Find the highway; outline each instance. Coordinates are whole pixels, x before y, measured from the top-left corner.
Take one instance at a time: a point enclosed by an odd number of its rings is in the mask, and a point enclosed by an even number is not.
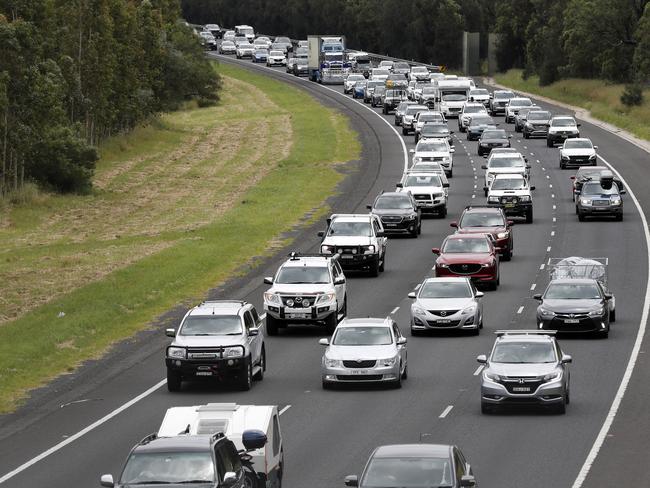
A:
[[[320,387],[321,329],[300,326],[266,339],[269,368],[263,380],[246,393],[202,384],[171,395],[164,386],[164,327],[178,319],[182,308],[170,312],[157,326],[98,361],[42,390],[19,413],[0,419],[0,478],[6,487],[97,487],[101,473],[118,474],[131,446],[146,435],[157,430],[167,407],[212,402],[235,402],[243,404],[276,404],[284,410],[281,418],[285,449],[285,488],[308,486],[318,488],[342,486],[344,475],[360,473],[372,449],[380,444],[424,441],[459,445],[472,465],[480,487],[571,487],[575,482],[613,403],[635,344],[646,297],[648,252],[643,221],[629,194],[625,198],[625,221],[577,221],[570,195],[570,170],[559,170],[557,148],[547,148],[544,139],[526,140],[513,132],[512,145],[526,155],[533,167],[535,223],[514,225],[514,258],[501,264],[501,287],[485,296],[485,327],[478,337],[455,334],[411,338],[408,332],[410,302],[406,294],[431,273],[434,257],[431,252],[452,230],[449,225],[467,204],[483,204],[481,158],[476,155],[476,145],[457,132],[448,218],[424,220],[422,234],[418,239],[390,239],[385,272],[378,278],[349,275],[349,317],[393,315],[408,338],[409,376],[399,391],[372,387],[324,391]],[[476,355],[490,352],[496,329],[534,328],[536,303],[530,296],[543,291],[548,279],[545,264],[549,258],[573,255],[609,257],[609,287],[616,294],[617,318],[607,340],[584,337],[559,339],[566,353],[573,355],[571,402],[564,417],[529,408],[487,416],[480,413]],[[357,169],[342,183],[341,193],[330,200],[335,212],[362,212],[380,191],[393,190],[404,169],[405,151],[413,147],[413,136],[402,136],[392,128],[393,118],[341,94],[341,86],[325,87],[249,62],[214,56],[303,88],[324,104],[347,114],[363,145],[362,159],[347,166]],[[611,454],[598,459],[584,486],[647,485],[645,464],[631,461],[649,440],[632,426],[635,419],[647,427],[647,369],[632,375],[632,387],[613,426],[637,440],[634,446],[624,445],[623,439],[606,440],[602,450]],[[581,133],[599,146],[599,155],[618,170],[644,209],[650,209],[650,196],[646,190],[648,154],[597,127],[582,123]],[[211,292],[211,297],[247,299],[262,309],[263,276],[272,275],[288,250],[284,250],[249,274]],[[291,249],[317,252],[319,241],[316,232],[325,228],[323,223],[300,231]],[[108,415],[112,416],[78,437],[70,437]],[[39,459],[35,457],[67,439],[71,441]],[[148,394],[121,411],[114,412],[144,392]],[[5,475],[22,466],[10,478]],[[457,131],[455,119],[449,127]]]

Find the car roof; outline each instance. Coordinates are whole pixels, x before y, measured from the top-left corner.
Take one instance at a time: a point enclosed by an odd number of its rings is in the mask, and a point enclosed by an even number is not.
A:
[[[572,141],[577,142],[584,141],[592,143],[591,139],[587,138],[569,138],[564,141],[565,143],[568,142]]]
[[[388,318],[373,318],[370,317],[366,318],[345,319],[340,322],[337,327],[340,328],[360,326],[381,327],[387,327],[391,325],[392,321]]]
[[[331,217],[332,221],[337,220],[347,222],[363,222],[372,220],[372,215],[368,214],[333,214]]]
[[[471,213],[475,212],[486,213],[497,213],[502,216],[503,212],[500,207],[478,206],[480,207],[469,207],[464,210],[465,213]]]
[[[384,196],[389,196],[393,197],[397,196],[402,198],[407,197],[405,198],[409,198],[408,193],[402,192],[398,192],[392,191],[394,192],[385,192],[377,196],[377,200],[378,199]]]
[[[497,336],[497,342],[551,342],[551,343],[556,341],[555,336],[551,335],[541,334],[517,334],[515,330],[514,333],[510,333],[503,335]]]
[[[172,437],[162,437],[156,438],[148,442],[136,446],[135,451],[139,453],[146,452],[184,452],[189,451],[198,452],[210,452],[212,440],[212,436],[206,435],[180,435]]]
[[[492,242],[491,238],[489,237],[489,233],[484,233],[456,233],[448,235],[444,240],[453,239],[488,239]]]
[[[456,282],[469,283],[470,279],[466,277],[432,277],[425,279],[423,283],[446,282]]]
[[[328,267],[328,258],[324,256],[323,257],[315,256],[309,256],[307,257],[296,257],[289,259],[282,264],[282,267],[302,267],[308,265],[312,267]]]
[[[561,278],[559,279],[554,279],[548,284],[593,284],[597,282],[597,280],[592,278]]]
[[[451,446],[439,444],[431,444],[421,443],[419,444],[411,444],[389,445],[379,446],[373,454],[373,457],[385,458],[396,457],[414,457],[437,458],[447,458],[450,456]]]
[[[525,179],[525,176],[520,173],[509,173],[505,174],[496,174],[495,176],[495,180],[498,179]]]
[[[559,115],[561,116],[556,116],[552,117],[553,120],[568,119],[575,121],[575,119],[573,116],[567,115]]]
[[[207,301],[200,304],[190,310],[189,315],[228,315],[237,314],[247,302],[233,300],[231,301],[225,300],[223,301]]]

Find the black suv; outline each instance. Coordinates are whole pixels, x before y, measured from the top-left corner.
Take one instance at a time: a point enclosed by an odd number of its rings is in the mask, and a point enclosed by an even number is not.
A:
[[[421,213],[417,206],[413,197],[410,192],[385,192],[376,197],[373,205],[367,205],[367,208],[381,219],[386,234],[409,234],[413,237],[417,237],[421,232]]]
[[[251,483],[245,479],[251,475],[242,467],[242,460],[234,443],[221,433],[211,435],[192,435],[182,434],[172,437],[159,437],[155,434],[148,435],[131,450],[118,481],[114,481],[112,475],[108,474],[101,476],[100,485],[109,488],[126,488],[144,485],[164,485],[173,486],[190,485],[203,488],[243,488]],[[258,431],[245,431],[242,437],[246,451],[263,447],[266,442],[266,436]]]
[[[507,147],[511,147],[511,143],[510,140],[512,136],[506,133],[504,129],[488,128],[483,131],[478,141],[478,148],[477,152],[479,156],[489,155],[492,149],[496,147],[500,148]]]

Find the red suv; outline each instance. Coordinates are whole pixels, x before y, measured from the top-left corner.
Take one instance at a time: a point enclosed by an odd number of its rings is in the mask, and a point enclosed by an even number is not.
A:
[[[503,209],[499,207],[481,206],[467,206],[463,212],[459,221],[450,223],[451,227],[457,228],[457,233],[462,234],[478,233],[491,235],[495,244],[497,250],[504,261],[509,261],[513,253],[513,240],[512,229],[513,221],[507,220]]]
[[[435,264],[435,271],[436,277],[468,277],[478,283],[484,283],[496,290],[500,282],[499,273],[499,260],[497,251],[490,235],[475,233],[471,234],[454,234],[449,236],[444,240],[441,248],[433,248],[432,253],[439,255]]]

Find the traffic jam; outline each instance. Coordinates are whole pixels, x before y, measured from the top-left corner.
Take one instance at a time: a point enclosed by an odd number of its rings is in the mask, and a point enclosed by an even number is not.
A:
[[[505,270],[518,264],[518,236],[537,232],[534,195],[543,184],[553,199],[575,206],[575,227],[592,220],[616,233],[616,222],[624,220],[624,184],[608,165],[599,164],[596,144],[581,135],[580,125],[571,114],[552,111],[511,90],[479,85],[475,79],[445,73],[442,68],[388,59],[379,60],[364,52],[347,50],[344,36],[313,36],[297,42],[286,37],[257,36],[250,25],[227,30],[209,24],[198,32],[205,48],[222,56],[258,64],[335,89],[385,119],[398,137],[410,145],[401,177],[389,188],[369,200],[363,213],[335,213],[328,216],[318,236],[320,243],[317,253],[291,252],[272,276],[265,276],[260,308],[240,299],[207,300],[190,309],[176,327],[165,329],[171,341],[165,352],[167,388],[179,396],[199,382],[223,382],[247,392],[267,374],[267,338],[285,335],[293,327],[309,325],[322,330],[321,387],[342,396],[370,384],[399,389],[409,381],[408,343],[439,335],[476,336],[489,330],[494,337],[491,350],[476,357],[475,408],[486,416],[520,409],[565,414],[571,402],[571,350],[577,342],[607,338],[616,320],[616,299],[608,279],[609,257],[584,254],[580,248],[564,256],[546,258],[539,270],[544,285],[526,292],[536,306],[533,320],[523,326],[494,323],[485,304],[499,292]],[[102,475],[100,484],[105,487],[188,483],[230,487],[281,487],[284,470],[284,450],[279,407],[219,403],[169,408],[158,432],[140,441],[128,455],[121,475]],[[350,487],[473,487],[480,481],[461,445],[424,443],[378,445],[358,475],[349,475],[341,482]],[[391,265],[391,240],[407,246],[440,220],[449,230],[431,243],[430,274],[413,289],[393,291],[409,298],[409,325],[388,316],[354,316],[347,311],[354,298],[349,285],[360,276],[381,280]],[[549,188],[549,171],[530,151],[539,147],[557,151],[555,171],[560,171],[567,184],[562,188]],[[461,196],[454,191],[454,180],[469,169],[474,191],[456,213]]]

